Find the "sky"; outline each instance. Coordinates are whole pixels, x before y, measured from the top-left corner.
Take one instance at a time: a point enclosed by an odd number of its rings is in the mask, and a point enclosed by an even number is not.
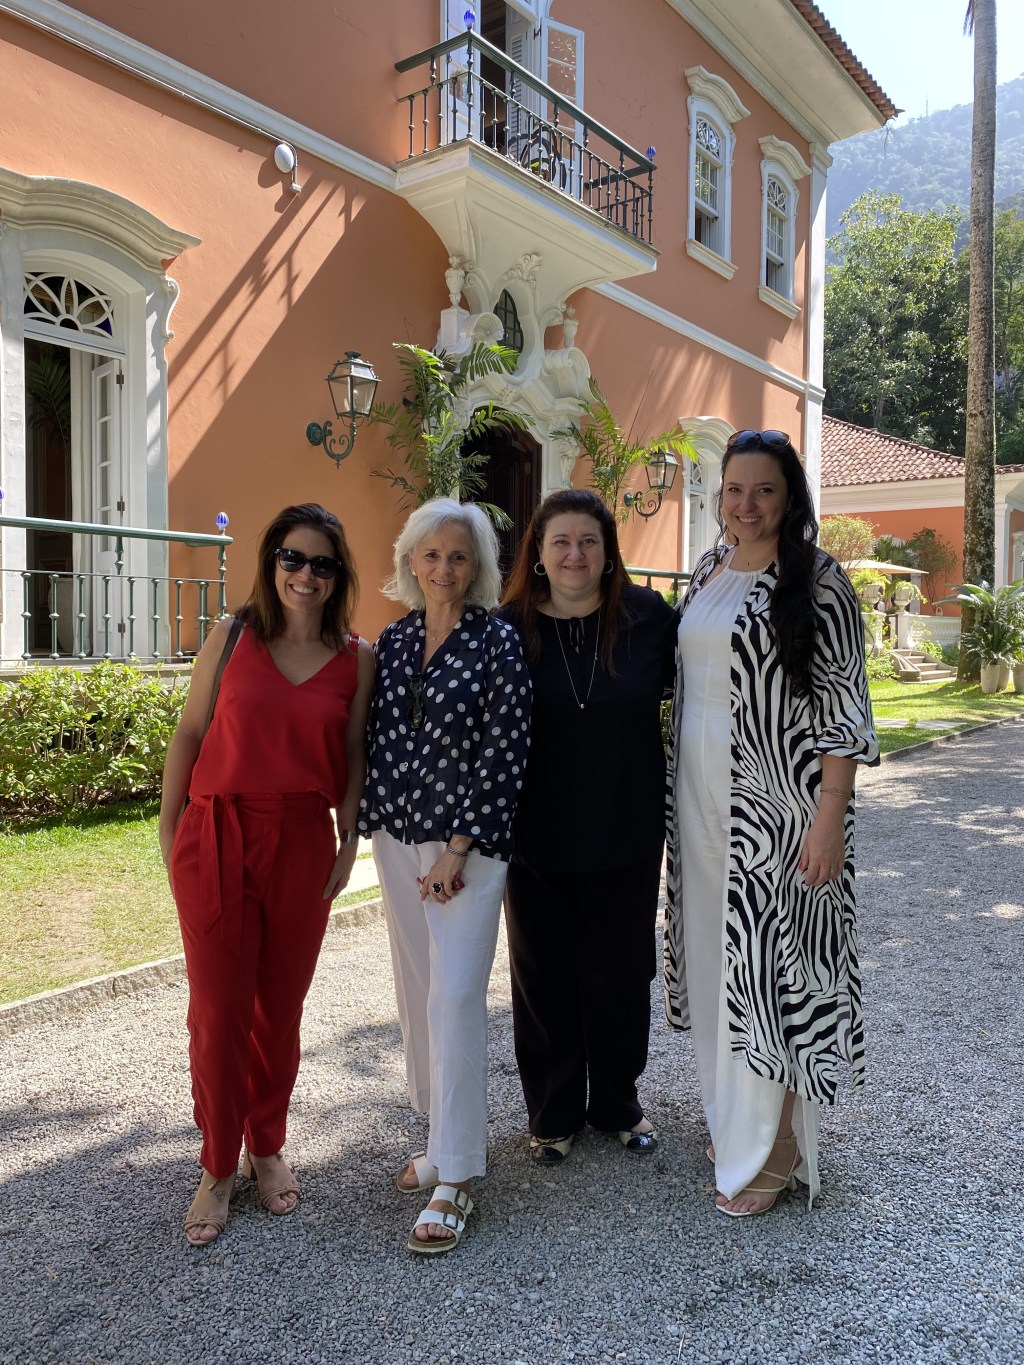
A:
[[[916,117],[969,102],[973,99],[972,40],[962,32],[967,0],[815,0],[818,7],[894,103],[906,111],[897,122],[901,126]],[[1000,84],[1024,74],[1024,0],[996,0],[997,26],[997,79]]]

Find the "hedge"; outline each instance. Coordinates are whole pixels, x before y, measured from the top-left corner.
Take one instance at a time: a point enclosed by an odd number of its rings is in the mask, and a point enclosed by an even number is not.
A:
[[[105,661],[85,670],[40,667],[15,680],[0,683],[0,814],[11,819],[71,814],[101,803],[151,796],[159,792],[166,750],[184,705],[188,681],[170,680],[124,665]]]

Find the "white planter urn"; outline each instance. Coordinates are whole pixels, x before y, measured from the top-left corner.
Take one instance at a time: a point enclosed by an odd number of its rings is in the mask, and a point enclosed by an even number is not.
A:
[[[988,695],[998,693],[1005,689],[1009,680],[1010,670],[1008,665],[996,662],[981,665],[980,682],[982,693]]]

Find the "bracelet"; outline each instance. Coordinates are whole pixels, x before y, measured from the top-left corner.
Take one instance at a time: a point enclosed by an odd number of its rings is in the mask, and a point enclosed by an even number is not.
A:
[[[354,846],[359,844],[360,835],[358,831],[342,830],[338,832],[341,845]]]
[[[819,794],[830,794],[838,796],[848,800],[852,796],[852,791],[848,791],[836,786],[819,786]]]
[[[469,854],[469,850],[461,851],[454,848],[447,842],[445,846],[445,851],[459,858],[464,859],[468,858]]]

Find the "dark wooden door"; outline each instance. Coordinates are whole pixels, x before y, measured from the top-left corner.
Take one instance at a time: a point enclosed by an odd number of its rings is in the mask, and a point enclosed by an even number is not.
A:
[[[541,450],[538,443],[528,432],[510,429],[496,431],[474,444],[474,449],[488,455],[484,487],[477,500],[496,504],[510,517],[513,526],[498,533],[500,545],[502,574],[506,576],[514,560],[520,541],[539,498]]]

